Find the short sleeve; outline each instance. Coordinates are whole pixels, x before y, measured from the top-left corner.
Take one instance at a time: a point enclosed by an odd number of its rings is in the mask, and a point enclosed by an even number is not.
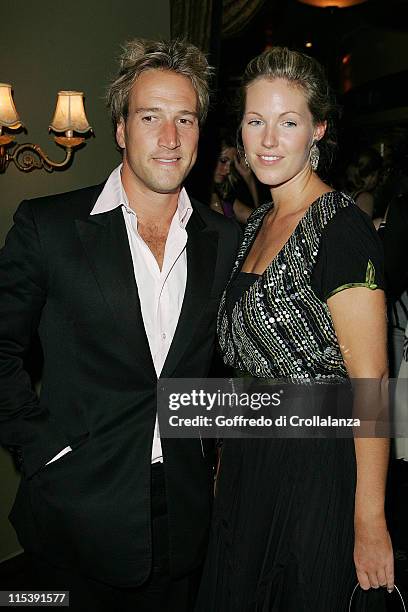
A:
[[[372,290],[385,288],[384,274],[384,261],[382,244],[370,218],[353,203],[347,207],[339,210],[323,229],[319,251],[311,282],[313,290],[322,301],[326,301],[335,294],[345,289],[356,287],[366,287]]]

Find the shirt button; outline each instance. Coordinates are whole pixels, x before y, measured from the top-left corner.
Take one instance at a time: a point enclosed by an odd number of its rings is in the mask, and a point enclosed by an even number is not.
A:
[[[167,336],[165,332],[164,331],[161,335],[162,340],[166,340]]]

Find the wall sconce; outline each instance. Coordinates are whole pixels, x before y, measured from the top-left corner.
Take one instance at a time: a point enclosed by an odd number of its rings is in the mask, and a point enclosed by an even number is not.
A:
[[[11,84],[0,84],[0,173],[5,171],[12,160],[18,169],[25,172],[43,168],[49,173],[56,169],[62,170],[67,167],[73,155],[73,150],[84,142],[85,137],[74,137],[74,132],[82,134],[92,131],[85,114],[83,102],[83,93],[74,91],[59,91],[55,111],[49,130],[58,133],[64,132],[64,136],[58,136],[54,137],[55,142],[66,150],[66,154],[64,160],[60,162],[53,161],[44,153],[39,145],[31,143],[26,143],[10,148],[15,139],[7,134],[3,134],[3,129],[12,130],[24,127],[19,117],[14,104]]]

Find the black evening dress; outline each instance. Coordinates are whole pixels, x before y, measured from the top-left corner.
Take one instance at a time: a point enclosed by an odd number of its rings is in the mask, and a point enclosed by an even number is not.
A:
[[[197,605],[198,612],[346,612],[349,598],[356,579],[353,561],[353,523],[356,468],[353,439],[224,439],[210,544]],[[250,218],[231,278],[221,302],[218,320],[219,341],[224,361],[229,365],[252,376],[292,381],[337,379],[344,380],[347,376],[326,301],[333,294],[347,287],[363,286],[373,290],[383,286],[382,255],[380,243],[370,219],[342,192],[330,192],[322,196],[312,204],[283,248],[260,276],[239,271],[271,204],[261,205]]]

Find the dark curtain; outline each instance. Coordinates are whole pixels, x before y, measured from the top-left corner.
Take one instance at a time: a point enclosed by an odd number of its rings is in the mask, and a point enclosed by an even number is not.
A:
[[[170,0],[170,18],[171,38],[180,37],[185,38],[206,53],[210,53],[212,45],[212,38],[214,27],[221,27],[221,19],[216,19],[218,14],[222,8],[222,0]],[[217,21],[220,23],[213,23]]]
[[[178,37],[183,38],[194,44],[206,54],[210,63],[215,69],[214,77],[211,88],[215,94],[218,88],[217,77],[220,63],[221,41],[223,36],[232,36],[239,33],[262,6],[266,0],[170,0],[170,29],[172,38]],[[189,194],[204,202],[208,202],[212,188],[212,178],[219,147],[219,127],[216,98],[213,96],[212,106],[210,110],[205,128],[201,134],[199,148],[198,161],[187,179],[186,184]]]
[[[222,23],[222,36],[226,37],[235,35],[245,28],[245,27],[263,5],[266,0],[223,0]]]
[[[263,5],[266,0],[170,0],[171,37],[184,37],[197,46],[206,53],[211,53],[218,47],[222,36],[228,37],[240,33]]]

